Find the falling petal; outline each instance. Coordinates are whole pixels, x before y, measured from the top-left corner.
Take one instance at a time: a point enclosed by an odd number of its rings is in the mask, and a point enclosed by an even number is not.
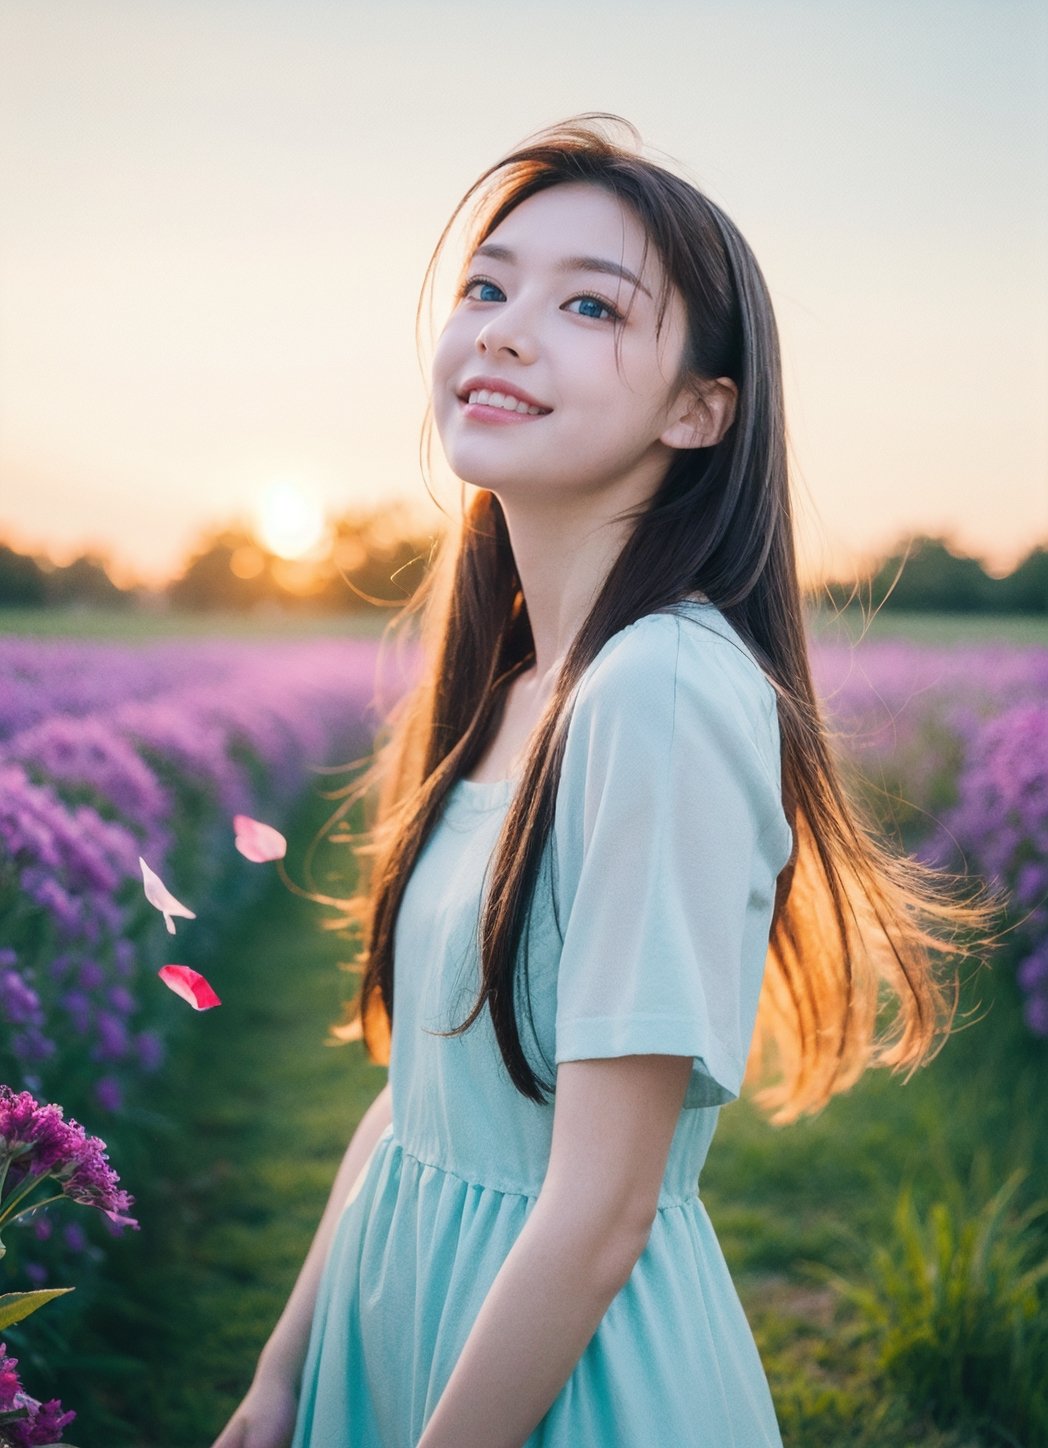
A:
[[[158,971],[159,976],[169,988],[184,999],[196,1010],[205,1010],[220,1004],[220,999],[203,975],[188,967],[176,964],[167,964]]]
[[[111,1210],[103,1209],[106,1216],[115,1224],[121,1226],[130,1226],[136,1230],[140,1230],[140,1225],[137,1219]]]
[[[176,915],[189,919],[196,919],[195,913],[179,902],[167,889],[159,877],[150,868],[140,855],[139,862],[142,869],[146,899],[163,913],[168,932],[175,935],[175,928],[172,916]]]
[[[236,834],[235,844],[240,853],[253,862],[265,862],[282,858],[286,853],[287,845],[285,837],[273,827],[240,814],[233,816],[233,823]]]

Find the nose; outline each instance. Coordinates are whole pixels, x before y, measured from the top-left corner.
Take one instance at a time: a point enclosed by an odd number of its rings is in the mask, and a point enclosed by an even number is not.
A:
[[[483,355],[495,355],[505,353],[525,363],[535,359],[536,343],[533,331],[519,307],[512,302],[504,302],[493,309],[487,321],[477,332],[476,345],[478,352]]]

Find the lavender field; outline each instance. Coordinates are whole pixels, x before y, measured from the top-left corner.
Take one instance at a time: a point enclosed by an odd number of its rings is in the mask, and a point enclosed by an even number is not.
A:
[[[279,825],[308,782],[311,767],[365,754],[371,737],[376,645],[371,640],[164,640],[141,644],[0,636],[0,1020],[0,1079],[107,1117],[119,1114],[125,1095],[162,1066],[172,1007],[149,968],[151,954],[165,946],[159,920],[143,899],[139,856],[204,907],[186,947],[204,957],[212,931],[247,902],[259,874],[233,852],[230,821],[239,812]],[[1029,1030],[1048,1035],[1048,647],[993,644],[940,647],[888,640],[816,645],[816,680],[842,756],[866,778],[879,811],[922,858],[983,876],[1009,889],[1018,919],[1016,965]]]
[[[0,1082],[62,1106],[118,1148],[139,1138],[160,1118],[169,1059],[195,1025],[191,1010],[158,979],[158,968],[173,959],[202,971],[221,992],[223,972],[214,950],[221,933],[248,915],[276,867],[248,860],[234,848],[233,817],[248,816],[280,831],[325,767],[365,757],[374,731],[376,641],[313,637],[269,639],[163,638],[136,642],[0,635],[0,1075]],[[1009,934],[992,966],[999,1009],[1012,1011],[1033,1050],[1048,1042],[1048,646],[995,640],[967,645],[870,638],[858,645],[822,639],[813,649],[817,682],[845,769],[865,792],[885,829],[921,858],[984,878],[1007,892]],[[45,1209],[27,1223],[29,1244],[0,1262],[3,1283],[15,1291],[79,1279],[104,1255],[79,1222]],[[143,892],[142,860],[196,913],[172,935]]]
[[[861,777],[876,810],[919,858],[955,871],[966,871],[1006,890],[1011,906],[1012,943],[1005,955],[1022,992],[1025,1024],[1037,1037],[1048,1037],[1048,648],[987,642],[949,648],[890,640],[855,645],[821,643],[814,651],[815,680],[837,738],[839,755]]]
[[[0,970],[0,1011],[8,1028],[0,1045],[3,1079],[38,1092],[58,1091],[105,1114],[118,1112],[125,1087],[163,1063],[163,1018],[171,1008],[148,974],[148,949],[159,946],[158,919],[144,902],[139,856],[197,898],[213,927],[244,902],[257,881],[233,852],[230,819],[239,812],[279,825],[315,768],[365,752],[370,735],[365,716],[373,692],[374,646],[365,642],[153,644],[145,649],[108,644],[0,639]]]

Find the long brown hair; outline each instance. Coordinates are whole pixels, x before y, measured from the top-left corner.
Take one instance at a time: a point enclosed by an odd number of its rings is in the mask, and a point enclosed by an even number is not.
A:
[[[671,286],[685,303],[689,333],[682,372],[697,379],[732,378],[739,392],[733,422],[717,445],[677,452],[650,504],[644,507],[565,658],[537,728],[495,846],[479,928],[480,988],[473,1009],[450,1034],[459,1034],[488,1009],[507,1070],[518,1091],[540,1103],[551,1085],[538,1080],[522,1049],[513,1003],[520,940],[552,823],[572,689],[606,642],[634,620],[699,591],[715,605],[746,643],[777,691],[781,740],[783,804],[794,835],[794,853],[779,878],[748,1080],[777,1068],[756,1098],[779,1122],[817,1111],[871,1065],[915,1069],[937,1051],[957,1011],[957,977],[940,958],[969,952],[959,937],[984,926],[1000,904],[985,893],[960,898],[957,879],[891,849],[843,781],[813,685],[795,557],[779,343],[771,299],[757,260],[731,220],[692,184],[641,155],[637,132],[617,117],[588,113],[541,132],[483,173],[461,200],[437,244],[424,279],[419,315],[449,234],[471,202],[470,252],[524,199],[547,187],[578,180],[606,189],[638,218],[663,267],[660,325]],[[480,489],[439,544],[423,583],[395,621],[417,620],[423,667],[418,681],[394,706],[379,733],[373,761],[338,813],[364,797],[372,814],[356,852],[363,869],[360,892],[342,905],[362,931],[361,986],[334,1038],[363,1038],[371,1060],[388,1063],[394,1004],[393,928],[409,874],[452,786],[480,760],[497,722],[508,680],[535,658],[531,631],[502,506],[492,491]],[[627,128],[629,144],[611,138],[613,124]],[[896,1006],[883,1030],[878,1017],[883,1005]]]

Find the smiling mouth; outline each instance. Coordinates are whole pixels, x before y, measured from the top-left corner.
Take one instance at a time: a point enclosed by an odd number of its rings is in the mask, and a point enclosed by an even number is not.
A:
[[[548,415],[552,410],[527,403],[510,394],[481,388],[471,390],[467,393],[459,394],[459,400],[468,406],[479,405],[521,415],[538,416]]]

